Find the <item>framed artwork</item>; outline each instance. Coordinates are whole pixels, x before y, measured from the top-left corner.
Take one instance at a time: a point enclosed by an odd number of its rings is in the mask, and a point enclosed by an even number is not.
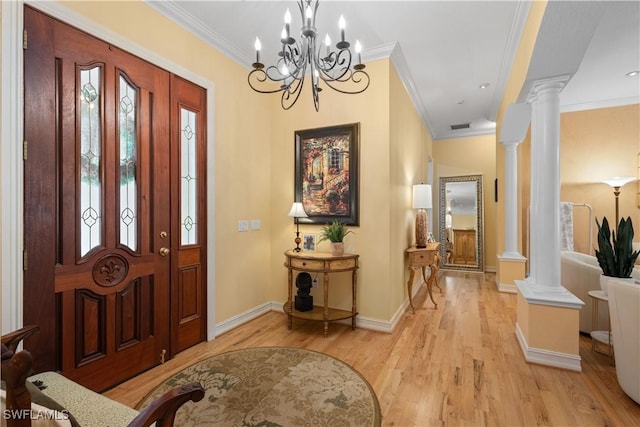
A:
[[[303,244],[303,250],[306,251],[315,251],[316,247],[317,235],[315,234],[304,233],[302,242]]]
[[[359,123],[299,131],[295,131],[295,199],[302,202],[308,218],[299,218],[300,223],[326,224],[336,221],[349,225],[359,225],[359,215],[358,206],[359,198],[358,175]]]

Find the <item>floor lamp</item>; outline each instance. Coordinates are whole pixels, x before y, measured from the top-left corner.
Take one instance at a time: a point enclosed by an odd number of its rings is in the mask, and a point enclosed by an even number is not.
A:
[[[618,226],[619,220],[619,201],[620,189],[625,185],[630,182],[635,180],[635,177],[614,177],[609,179],[601,181],[607,184],[614,188],[615,204],[615,224],[614,228],[616,231]]]

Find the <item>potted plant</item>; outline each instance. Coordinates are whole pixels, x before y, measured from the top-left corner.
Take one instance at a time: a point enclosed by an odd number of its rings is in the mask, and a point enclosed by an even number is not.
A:
[[[606,293],[607,289],[608,277],[613,277],[634,280],[630,277],[640,251],[633,251],[633,241],[634,233],[631,218],[621,219],[616,232],[611,232],[607,218],[603,217],[602,225],[600,225],[596,219],[598,230],[597,238],[598,242],[598,249],[596,249],[596,257],[604,275],[600,277],[602,290]]]
[[[343,222],[335,221],[330,224],[326,225],[322,228],[321,235],[319,242],[321,242],[328,239],[331,243],[331,251],[332,255],[337,256],[341,256],[344,252],[344,245],[343,240],[346,235],[353,232],[350,229],[349,231]]]

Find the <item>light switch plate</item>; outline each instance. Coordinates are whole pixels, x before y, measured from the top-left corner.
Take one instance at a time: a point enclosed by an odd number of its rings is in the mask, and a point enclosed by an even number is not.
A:
[[[258,219],[252,219],[251,222],[250,227],[251,225],[251,230],[259,230],[261,227],[261,221]]]
[[[238,231],[241,232],[249,231],[249,221],[247,220],[239,220],[238,223]]]

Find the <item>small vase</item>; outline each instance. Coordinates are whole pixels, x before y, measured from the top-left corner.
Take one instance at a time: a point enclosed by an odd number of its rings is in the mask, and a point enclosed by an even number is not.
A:
[[[331,254],[334,256],[340,256],[344,254],[344,242],[331,242],[330,245],[331,250]]]
[[[635,281],[633,277],[627,278],[621,278],[609,276],[602,274],[600,277],[600,286],[602,291],[606,294],[608,294],[608,284],[610,280],[618,280],[630,283],[634,283]]]

